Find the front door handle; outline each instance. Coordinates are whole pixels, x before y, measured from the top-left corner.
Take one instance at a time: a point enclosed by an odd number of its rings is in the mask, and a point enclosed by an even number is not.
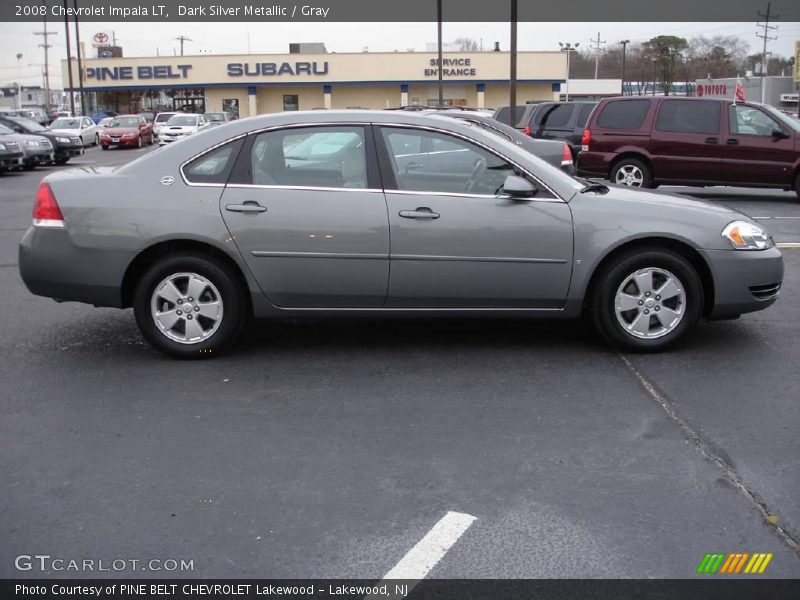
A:
[[[262,206],[254,201],[246,201],[241,204],[229,204],[225,206],[226,210],[231,212],[252,213],[262,213],[267,211],[267,208]]]
[[[423,219],[438,219],[441,214],[433,212],[430,208],[426,207],[419,207],[414,210],[403,210],[399,212],[399,216],[404,218]]]
[[[737,139],[731,138],[726,141],[727,146],[728,145],[739,145],[739,140]]]
[[[717,144],[719,140],[718,139],[717,137],[708,137],[705,139],[705,143],[710,144]]]

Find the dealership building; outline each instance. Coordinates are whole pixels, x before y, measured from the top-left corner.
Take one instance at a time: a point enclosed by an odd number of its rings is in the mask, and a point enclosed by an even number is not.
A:
[[[116,57],[90,58],[83,61],[83,86],[89,109],[104,108],[126,113],[157,108],[162,110],[179,108],[210,111],[228,110],[243,117],[286,110],[377,108],[438,104],[438,55],[434,52],[393,52],[327,53],[322,44],[311,44],[316,53],[296,52],[304,46],[293,43],[289,54],[251,55],[202,55],[159,57]],[[442,63],[444,99],[447,104],[480,108],[494,108],[508,103],[510,63],[509,52],[490,51],[486,52],[444,52]],[[519,52],[517,60],[518,102],[559,99],[560,85],[566,80],[566,53],[556,52]],[[78,64],[73,59],[73,90],[78,91]],[[67,65],[63,62],[64,88],[70,89]]]

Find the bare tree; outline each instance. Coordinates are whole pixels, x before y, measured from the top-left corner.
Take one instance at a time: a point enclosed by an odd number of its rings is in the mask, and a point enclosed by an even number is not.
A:
[[[454,40],[454,44],[458,46],[458,50],[464,52],[475,52],[480,51],[480,44],[475,39],[467,37],[462,36]]]

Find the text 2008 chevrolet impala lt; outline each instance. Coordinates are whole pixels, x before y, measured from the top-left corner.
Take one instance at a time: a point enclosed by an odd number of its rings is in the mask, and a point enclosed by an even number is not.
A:
[[[684,337],[701,318],[724,319],[769,307],[777,298],[783,277],[783,258],[766,231],[741,213],[703,202],[576,180],[489,131],[453,120],[394,112],[312,111],[253,117],[203,132],[115,169],[78,169],[46,176],[37,192],[32,225],[19,245],[21,278],[33,294],[109,307],[132,307],[143,335],[159,350],[176,357],[212,356],[235,340],[248,317],[391,315],[577,317],[587,310],[603,337],[621,348],[640,351],[660,350]]]

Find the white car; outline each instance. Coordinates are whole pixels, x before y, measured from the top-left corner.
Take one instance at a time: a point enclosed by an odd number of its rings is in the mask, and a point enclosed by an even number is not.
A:
[[[89,117],[70,117],[66,118],[58,118],[51,124],[50,129],[53,133],[80,137],[84,146],[95,145],[99,144],[99,131],[97,126]]]
[[[109,125],[114,119],[114,117],[107,117],[102,119],[97,123],[98,133],[100,135],[102,135]]]
[[[162,112],[158,113],[154,119],[153,126],[153,131],[156,138],[158,138],[161,131],[171,117],[182,113],[170,112]]]
[[[165,125],[161,130],[158,137],[160,146],[182,139],[198,131],[207,124],[202,114],[182,113],[177,113],[169,119]]]

